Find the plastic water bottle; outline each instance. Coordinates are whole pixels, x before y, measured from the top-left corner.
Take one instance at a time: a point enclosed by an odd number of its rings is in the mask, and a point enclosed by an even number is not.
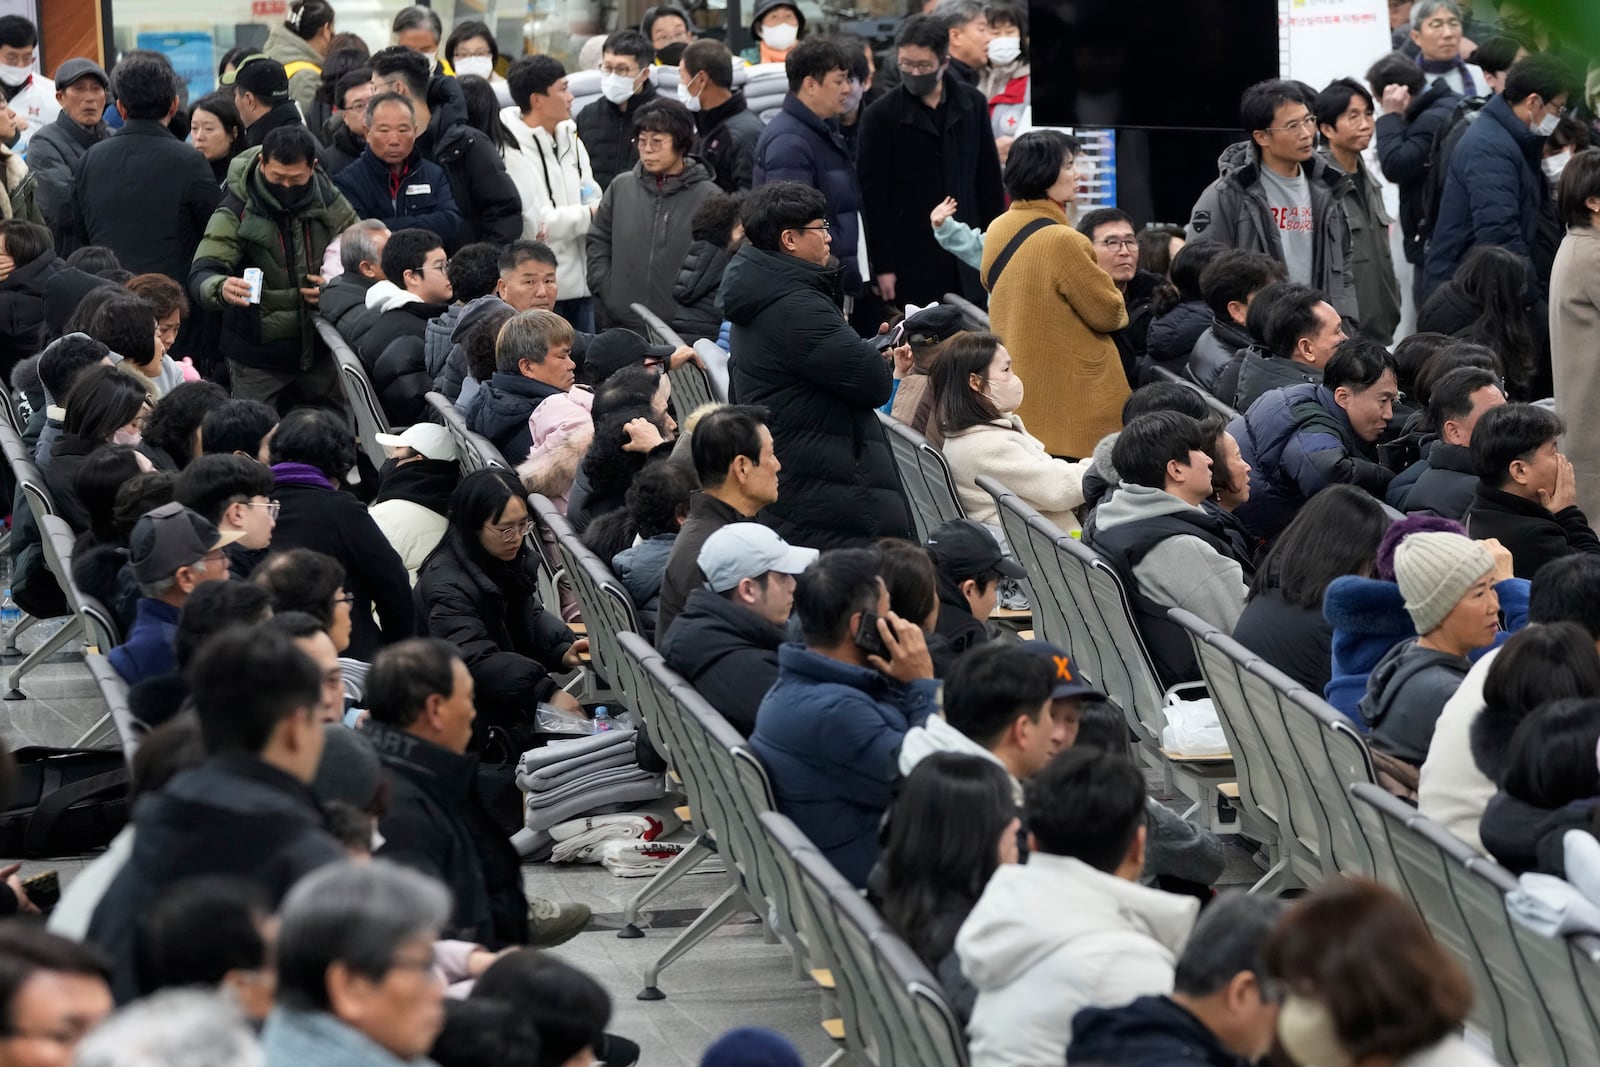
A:
[[[610,731],[615,727],[609,718],[607,706],[601,705],[596,708],[593,721],[593,731],[596,734]]]
[[[13,599],[10,588],[5,588],[3,592],[3,599],[0,599],[0,632],[4,637],[8,646],[15,628],[20,624],[22,612]]]
[[[583,206],[590,206],[601,201],[603,194],[598,184],[591,180],[584,180],[580,185],[580,201]]]

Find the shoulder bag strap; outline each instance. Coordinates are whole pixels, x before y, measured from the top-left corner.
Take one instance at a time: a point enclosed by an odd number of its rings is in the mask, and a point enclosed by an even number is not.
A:
[[[1057,224],[1051,219],[1035,219],[1024,226],[1015,234],[994,262],[985,281],[986,288],[992,293],[1003,270],[1029,237],[1042,228]]]

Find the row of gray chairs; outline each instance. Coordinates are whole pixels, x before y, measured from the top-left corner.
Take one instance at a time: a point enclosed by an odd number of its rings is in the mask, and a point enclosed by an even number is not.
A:
[[[530,511],[536,522],[553,533],[565,576],[572,584],[589,640],[593,673],[613,690],[620,673],[621,651],[616,636],[622,632],[638,632],[637,610],[630,596],[612,571],[608,562],[602,560],[584,545],[565,517],[548,498],[535,493],[529,497]]]
[[[1211,410],[1230,422],[1239,416],[1239,412],[1209,392],[1193,380],[1160,366],[1152,366],[1150,370],[1151,376],[1157,380],[1175,383],[1193,390],[1198,393]]]
[[[356,353],[331,324],[319,317],[314,317],[316,329],[336,360],[340,385],[347,405],[353,415],[360,445],[375,468],[381,468],[387,459],[384,449],[376,440],[376,433],[390,433],[390,424],[364,367]]]
[[[690,413],[707,404],[727,402],[726,396],[720,394],[707,372],[691,360],[667,372],[672,385],[673,404],[681,419],[686,419]],[[657,315],[642,303],[633,303],[632,310],[644,320],[649,339],[653,344],[670,345],[675,348],[684,347],[683,339]]]
[[[431,391],[424,395],[432,421],[439,423],[447,429],[456,445],[463,474],[491,467],[511,469],[511,465],[493,444],[481,435],[469,429],[463,416],[451,401],[441,393]]]

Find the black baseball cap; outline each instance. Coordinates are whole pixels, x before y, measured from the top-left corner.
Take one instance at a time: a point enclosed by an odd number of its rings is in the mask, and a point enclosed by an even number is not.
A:
[[[942,524],[930,533],[927,546],[939,571],[958,582],[977,575],[992,571],[1017,580],[1026,576],[1026,570],[1014,560],[1006,557],[994,535],[983,525],[971,519],[956,519]]]
[[[643,364],[647,359],[663,360],[675,350],[670,346],[652,345],[640,334],[625,328],[611,328],[597,333],[588,342],[583,359],[588,382],[597,386],[617,371],[629,366]]]
[[[262,101],[277,104],[286,102],[290,99],[288,81],[284,67],[280,62],[265,55],[257,53],[243,57],[232,72],[223,75],[220,80],[222,85],[249,92]]]

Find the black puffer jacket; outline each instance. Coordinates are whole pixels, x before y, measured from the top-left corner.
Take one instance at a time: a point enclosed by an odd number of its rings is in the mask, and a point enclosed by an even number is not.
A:
[[[706,240],[696,240],[689,246],[671,293],[679,311],[670,324],[687,345],[702,339],[717,340],[723,318],[719,296],[723,273],[732,257],[726,249]]]
[[[537,701],[548,699],[558,686],[549,671],[560,668],[561,658],[576,638],[555,612],[546,611],[538,596],[533,560],[525,548],[515,562],[492,561],[452,529],[418,571],[415,595],[428,635],[454,643],[475,679],[477,704],[492,722],[520,722]]]
[[[521,200],[501,157],[489,139],[468,124],[464,97],[455,77],[435,76],[430,80],[426,102],[432,113],[428,127],[416,143],[424,156],[442,166],[448,175],[455,201],[464,219],[453,243],[446,243],[449,251],[480,241],[504,246],[522,237],[523,222]]]
[[[8,382],[11,370],[21,360],[37,354],[42,350],[45,321],[45,287],[49,281],[69,269],[64,261],[52,250],[30,262],[17,265],[0,284],[0,372]]]
[[[405,336],[395,340],[386,347],[373,368],[372,383],[384,412],[393,426],[409,426],[419,421],[424,421],[427,408],[426,394],[433,389],[433,383],[426,370],[423,337]]]
[[[784,631],[753,611],[703,588],[693,589],[665,636],[658,635],[661,653],[668,666],[680,674],[746,738],[754,730],[757,710],[778,675],[778,649],[785,639]]]
[[[1188,375],[1209,392],[1217,393],[1219,380],[1233,361],[1239,350],[1250,345],[1253,340],[1241,325],[1216,319],[1213,315],[1211,327],[1203,331],[1193,346],[1188,361]]]
[[[368,335],[382,313],[379,308],[368,308],[365,302],[374,280],[346,271],[322,288],[317,312],[318,316],[332,325],[353,350],[359,352]]]
[[[1150,322],[1147,344],[1147,354],[1152,364],[1165,367],[1175,373],[1183,374],[1185,364],[1199,339],[1213,324],[1213,313],[1203,301],[1186,301],[1173,306]]]
[[[439,880],[450,889],[454,904],[448,934],[496,949],[528,942],[527,902],[521,886],[520,859],[504,832],[500,830],[479,792],[477,755],[461,755],[408,733],[369,719],[363,730],[376,747],[391,788],[389,805],[378,826],[385,842],[378,854],[381,858],[409,866]]]
[[[1131,388],[1138,385],[1146,358],[1149,331],[1153,316],[1153,304],[1156,292],[1167,283],[1163,277],[1152,272],[1140,269],[1130,281],[1124,293],[1124,300],[1129,314],[1129,325],[1111,334]]]
[[[603,191],[617,175],[631,169],[638,161],[637,147],[633,144],[633,120],[640,107],[656,99],[658,95],[654,82],[647,79],[643,88],[626,102],[626,112],[602,96],[586,106],[574,117],[577,134],[588,153],[594,178]]]
[[[892,369],[872,344],[856,335],[835,305],[840,269],[820,267],[784,253],[765,251],[748,244],[735,254],[723,278],[722,301],[732,327],[731,389],[739,403],[763,405],[771,412],[769,426],[785,476],[780,497],[763,515],[791,543],[820,549],[860,544],[882,537],[908,537],[912,526],[893,458],[875,410],[890,398]]]

